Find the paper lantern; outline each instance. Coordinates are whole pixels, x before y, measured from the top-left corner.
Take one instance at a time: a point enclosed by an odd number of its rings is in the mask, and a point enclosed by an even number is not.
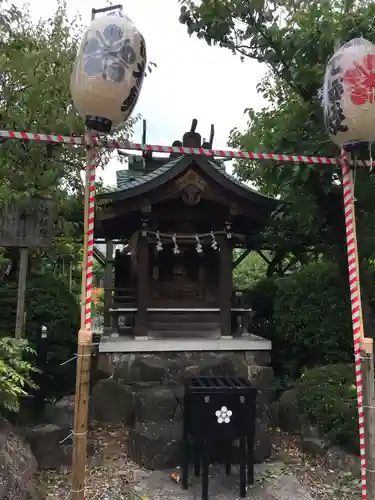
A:
[[[354,148],[357,143],[371,142],[375,141],[375,45],[362,38],[356,38],[343,45],[334,55],[328,63],[325,74],[323,93],[324,116],[327,129],[332,141],[339,146],[348,149]]]
[[[75,107],[85,121],[87,127],[107,133],[124,123],[133,111],[138,99],[144,79],[146,64],[146,47],[144,38],[129,18],[120,13],[95,18],[85,33],[77,55],[71,79],[71,91]]]

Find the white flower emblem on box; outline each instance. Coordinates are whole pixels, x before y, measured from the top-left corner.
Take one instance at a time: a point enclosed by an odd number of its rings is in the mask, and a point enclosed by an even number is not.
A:
[[[224,405],[221,409],[216,411],[215,414],[217,418],[217,421],[219,424],[226,423],[226,424],[230,422],[232,415],[232,411],[230,410],[225,406]]]

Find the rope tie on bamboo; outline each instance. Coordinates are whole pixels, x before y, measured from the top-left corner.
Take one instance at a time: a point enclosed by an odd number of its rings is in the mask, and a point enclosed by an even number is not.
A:
[[[85,487],[84,489],[76,490],[71,489],[69,493],[67,495],[64,500],[67,500],[73,492],[74,493],[81,493],[85,491]]]
[[[60,364],[60,366],[66,365],[66,364],[75,360],[79,357],[91,357],[92,355],[91,353],[83,354],[75,353],[74,356],[65,361]],[[96,344],[90,344],[93,345],[99,345],[98,343]]]
[[[74,436],[81,437],[86,436],[88,433],[88,431],[82,432],[83,433],[78,433],[73,430],[71,430],[71,431],[64,439],[59,442],[59,444],[62,444],[70,438]]]

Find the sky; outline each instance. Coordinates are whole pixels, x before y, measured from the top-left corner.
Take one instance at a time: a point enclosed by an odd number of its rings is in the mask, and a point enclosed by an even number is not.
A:
[[[147,142],[151,144],[170,145],[174,140],[181,139],[184,132],[189,130],[193,117],[198,120],[197,131],[204,137],[208,138],[211,124],[215,125],[214,147],[218,149],[226,149],[230,130],[235,127],[244,128],[247,120],[243,109],[251,107],[258,109],[265,105],[265,101],[256,93],[256,86],[265,73],[265,67],[256,61],[248,60],[243,63],[227,49],[216,47],[210,47],[202,40],[189,36],[185,26],[179,23],[179,0],[127,0],[123,2],[124,12],[134,23],[142,33],[146,41],[148,60],[157,63],[157,68],[145,80],[139,100],[134,113],[140,113],[147,122]],[[105,1],[67,0],[69,15],[81,14],[84,24],[89,25],[91,18],[91,9],[105,7]],[[57,5],[55,0],[33,0],[29,3],[32,16],[36,19],[52,15]],[[116,170],[124,167],[113,157],[102,176],[106,184],[112,185],[116,184]],[[141,142],[142,122],[135,127],[134,142]],[[26,1],[12,0],[17,6],[23,6]]]

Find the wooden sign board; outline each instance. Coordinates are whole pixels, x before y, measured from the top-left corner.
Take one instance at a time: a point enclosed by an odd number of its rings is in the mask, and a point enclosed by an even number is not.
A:
[[[53,210],[53,201],[41,198],[37,198],[30,201],[27,207],[23,206],[20,207],[15,204],[10,204],[4,207],[0,212],[0,246],[7,247],[23,247],[34,248],[47,247],[51,245],[53,233],[53,221],[54,217]]]

